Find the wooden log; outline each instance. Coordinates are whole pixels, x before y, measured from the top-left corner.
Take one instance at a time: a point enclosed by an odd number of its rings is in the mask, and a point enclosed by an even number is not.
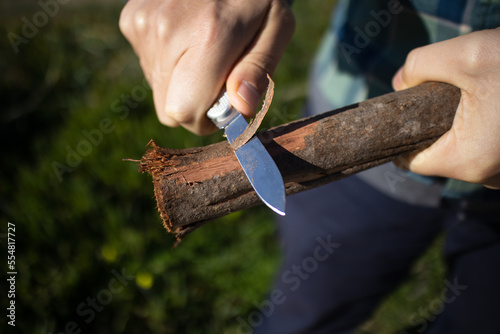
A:
[[[392,93],[326,113],[285,124],[257,134],[275,161],[283,177],[287,195],[303,191],[340,179],[393,160],[404,154],[425,148],[450,129],[460,98],[460,89],[444,83],[429,82],[407,90]],[[140,171],[152,174],[157,206],[166,228],[180,240],[196,228],[211,220],[261,203],[246,177],[227,141],[203,147],[179,150],[158,147],[153,141],[140,163]]]

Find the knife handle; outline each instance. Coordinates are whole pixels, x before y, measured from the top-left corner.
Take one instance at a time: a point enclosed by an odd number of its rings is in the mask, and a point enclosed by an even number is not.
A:
[[[239,112],[235,108],[231,106],[228,95],[226,91],[224,91],[218,101],[214,103],[214,105],[209,109],[207,113],[207,117],[212,120],[213,123],[220,129],[224,129],[233,119],[239,115]]]

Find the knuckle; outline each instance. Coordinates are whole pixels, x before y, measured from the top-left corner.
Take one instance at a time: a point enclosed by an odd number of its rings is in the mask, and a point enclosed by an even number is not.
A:
[[[402,77],[403,81],[407,81],[408,78],[413,76],[418,68],[418,61],[422,52],[422,47],[418,47],[410,51],[407,57],[404,65],[404,69],[402,73]]]
[[[490,34],[486,32],[472,34],[465,44],[464,47],[464,54],[462,58],[462,69],[468,76],[476,76],[484,71],[486,67],[492,60],[496,60],[497,57],[493,50],[498,50],[498,48],[492,48],[492,44],[499,44],[495,40],[491,38]]]
[[[138,32],[143,32],[145,31],[147,27],[148,17],[149,16],[147,10],[142,8],[137,10],[134,14],[133,21],[134,29]]]
[[[198,19],[198,25],[196,37],[200,44],[204,46],[209,48],[219,44],[223,33],[226,29],[225,25],[221,23],[223,19],[214,11],[210,10],[200,14],[201,15]]]
[[[180,1],[164,1],[159,9],[156,11],[154,19],[154,33],[156,37],[160,40],[166,40],[171,32],[173,26],[175,21],[175,16],[183,17],[184,15],[179,12],[179,8],[176,8],[176,3]]]
[[[127,3],[122,10],[119,20],[119,26],[120,30],[124,36],[128,36],[130,34],[130,30],[131,26],[130,21],[131,14],[130,13],[130,3]]]
[[[169,127],[178,127],[179,125],[179,123],[171,118],[164,114],[160,115],[159,113],[158,118],[159,120],[161,124],[162,124]]]
[[[164,41],[172,29],[171,29],[177,17],[181,17],[184,15],[179,12],[177,1],[164,1],[160,5],[153,8],[149,6],[145,5],[134,10],[133,14],[128,14],[129,18],[123,23],[129,26],[133,26],[133,29],[139,34],[144,37],[147,35]]]
[[[180,124],[189,124],[193,123],[194,119],[194,114],[191,109],[184,105],[176,104],[169,104],[165,111],[166,116]]]
[[[169,23],[169,21],[163,17],[159,17],[156,22],[155,27],[155,32],[154,30],[155,35],[158,40],[163,40],[167,39],[168,34],[170,30]]]
[[[248,55],[246,61],[251,64],[261,72],[264,77],[266,73],[272,74],[278,62],[277,56],[275,54],[267,52],[254,52]]]
[[[154,12],[151,16],[151,24],[153,24],[153,32],[156,38],[163,41],[167,40],[171,37],[174,30],[178,28],[179,23],[187,19],[188,9],[186,6],[185,1],[171,0],[164,0],[160,7],[156,7]]]
[[[296,24],[296,20],[294,15],[288,5],[284,5],[286,6],[283,6],[279,13],[281,24],[282,25],[293,29],[291,29],[292,32],[295,28]]]

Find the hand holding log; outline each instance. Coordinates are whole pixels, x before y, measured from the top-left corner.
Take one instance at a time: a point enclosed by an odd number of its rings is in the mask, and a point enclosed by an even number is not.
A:
[[[444,83],[429,82],[413,88],[388,94],[346,107],[289,123],[257,134],[275,161],[284,179],[287,195],[303,191],[340,179],[393,160],[404,154],[425,148],[450,129],[460,97],[460,89]],[[222,142],[204,147],[176,150],[159,147],[153,141],[140,163],[140,171],[152,174],[157,205],[166,229],[176,235],[179,240],[198,227],[209,221],[236,211],[261,204],[227,142]]]

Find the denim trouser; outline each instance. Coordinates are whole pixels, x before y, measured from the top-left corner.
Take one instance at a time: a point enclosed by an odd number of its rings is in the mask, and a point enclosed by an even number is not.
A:
[[[272,307],[253,323],[255,333],[308,333],[349,333],[371,315],[384,296],[391,292],[406,277],[411,266],[441,231],[446,231],[444,251],[449,276],[442,282],[443,292],[430,304],[427,312],[416,313],[401,325],[401,333],[406,333],[406,329],[413,326],[413,333],[483,333],[500,333],[500,200],[480,201],[443,200],[437,208],[411,205],[386,196],[355,176],[287,198],[287,215],[278,222],[279,232],[283,245],[283,262],[267,301]],[[489,195],[499,198],[500,192],[490,191]]]

